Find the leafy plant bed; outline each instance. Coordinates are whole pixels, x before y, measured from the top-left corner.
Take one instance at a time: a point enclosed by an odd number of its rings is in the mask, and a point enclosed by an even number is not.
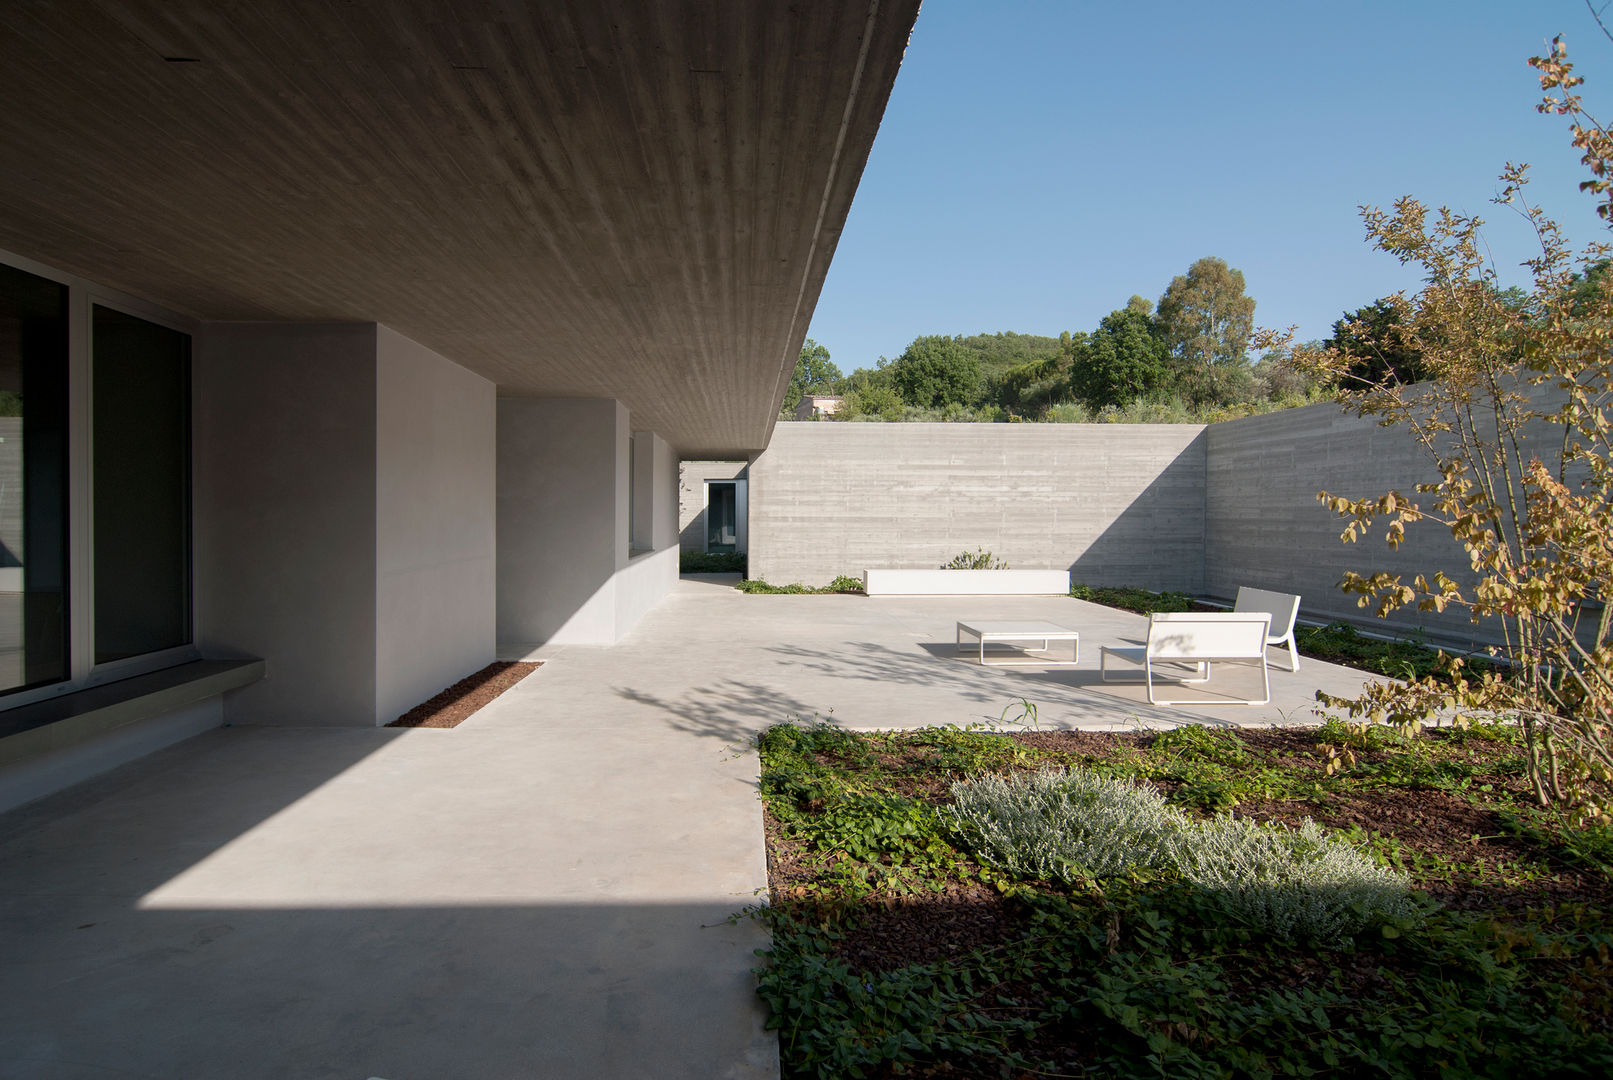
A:
[[[1157,592],[1135,587],[1095,587],[1073,582],[1070,589],[1070,596],[1077,599],[1147,615],[1157,612],[1187,612],[1203,607],[1186,594],[1177,592]]]
[[[679,573],[726,573],[737,572],[742,574],[747,571],[748,557],[746,553],[717,553],[682,551],[680,555]]]
[[[541,661],[526,661],[520,662],[496,661],[435,695],[385,726],[394,727],[453,728],[541,666]]]
[[[759,579],[744,579],[735,587],[748,594],[812,594],[863,593],[862,582],[857,578],[847,575],[839,575],[826,586],[808,586],[797,582],[786,585],[773,585]]]
[[[1158,733],[988,732],[948,728],[866,735],[819,725],[774,727],[759,737],[772,903],[758,912],[774,930],[759,981],[789,1077],[933,1077],[1604,1076],[1613,1074],[1613,876],[1613,829],[1571,830],[1533,805],[1515,733],[1506,728],[1444,729],[1413,736],[1332,721],[1320,728],[1227,732],[1188,727]],[[1239,880],[1215,884],[1218,866],[1191,862],[1212,838],[1265,845]],[[1038,824],[1029,791],[1073,782],[1057,829]],[[1147,838],[1127,844],[1114,838],[1140,820]],[[1006,826],[987,840],[980,808]],[[1290,918],[1330,906],[1331,922]],[[1175,853],[1150,864],[1142,849]],[[1306,818],[1323,827],[1305,841]]]

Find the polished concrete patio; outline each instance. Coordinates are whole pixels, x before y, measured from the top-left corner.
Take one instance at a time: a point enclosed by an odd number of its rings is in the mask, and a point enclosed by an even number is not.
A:
[[[1308,722],[1317,687],[1344,694],[1361,684],[1357,673],[1307,660],[1299,674],[1273,670],[1271,706],[1149,707],[1139,686],[1098,682],[1098,645],[1140,640],[1144,619],[1062,598],[747,597],[718,582],[688,579],[618,647],[539,650],[549,663],[455,731],[226,727],[0,819],[0,1001],[0,1075],[10,1078],[190,1077],[445,1080],[515,1077],[769,1077],[777,1074],[776,1046],[762,1027],[749,972],[766,938],[754,924],[725,917],[759,898],[766,876],[750,734],[774,721],[814,715],[860,729],[995,721],[1009,703],[1035,702],[1043,728]],[[1078,667],[984,669],[953,647],[957,619],[1050,619],[1081,632]]]

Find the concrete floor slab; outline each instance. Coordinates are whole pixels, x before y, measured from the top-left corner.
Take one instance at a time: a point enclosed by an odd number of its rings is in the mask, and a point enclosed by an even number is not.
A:
[[[687,579],[618,646],[539,650],[550,662],[453,731],[307,728],[222,728],[0,819],[0,1002],[0,1076],[29,1078],[184,1077],[494,1080],[504,1077],[765,1077],[777,1075],[776,1045],[763,1028],[750,970],[765,937],[754,923],[726,921],[766,886],[751,734],[770,723],[814,715],[863,729],[996,721],[1009,703],[1034,701],[1043,728],[1307,722],[1317,687],[1344,694],[1360,686],[1360,674],[1307,659],[1300,674],[1273,670],[1271,706],[1149,707],[1139,686],[1098,682],[1098,646],[1141,640],[1144,619],[1066,598],[866,598],[858,596],[744,596],[721,581]],[[1080,630],[1082,662],[1074,668],[984,668],[953,645],[957,619],[1044,619]]]

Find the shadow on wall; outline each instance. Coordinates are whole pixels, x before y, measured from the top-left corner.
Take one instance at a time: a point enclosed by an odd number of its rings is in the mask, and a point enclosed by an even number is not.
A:
[[[680,533],[680,551],[704,553],[706,547],[707,537],[706,514],[703,509]]]
[[[1087,544],[1069,568],[1073,582],[1101,586],[1137,586],[1157,591],[1170,590],[1199,594],[1204,588],[1206,434],[1202,431],[1151,479],[1145,488]]]

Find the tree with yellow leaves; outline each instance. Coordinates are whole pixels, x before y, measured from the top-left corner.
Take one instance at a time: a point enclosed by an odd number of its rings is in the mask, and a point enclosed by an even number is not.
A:
[[[1479,671],[1452,657],[1446,677],[1370,686],[1355,700],[1327,699],[1356,715],[1406,725],[1436,716],[1516,718],[1524,731],[1534,792],[1541,805],[1562,805],[1583,821],[1613,816],[1613,605],[1613,274],[1600,272],[1613,249],[1595,242],[1575,256],[1555,223],[1526,199],[1527,167],[1508,163],[1496,202],[1519,211],[1538,239],[1539,253],[1526,262],[1531,288],[1502,290],[1481,240],[1483,220],[1402,197],[1390,210],[1362,209],[1373,245],[1425,271],[1422,290],[1389,298],[1400,317],[1395,329],[1400,344],[1420,355],[1427,380],[1406,385],[1351,352],[1348,334],[1337,334],[1331,348],[1295,348],[1292,361],[1308,374],[1335,383],[1346,409],[1404,429],[1430,457],[1434,481],[1360,500],[1323,492],[1318,497],[1346,520],[1342,538],[1351,542],[1379,523],[1391,547],[1399,546],[1409,525],[1440,527],[1464,546],[1469,565],[1414,576],[1348,573],[1340,586],[1382,615],[1410,605],[1426,611],[1465,610],[1500,636],[1499,665]],[[1544,94],[1541,111],[1566,116],[1593,178],[1581,186],[1605,198],[1598,211],[1613,222],[1613,138],[1585,109],[1561,37],[1546,57],[1533,58]]]

